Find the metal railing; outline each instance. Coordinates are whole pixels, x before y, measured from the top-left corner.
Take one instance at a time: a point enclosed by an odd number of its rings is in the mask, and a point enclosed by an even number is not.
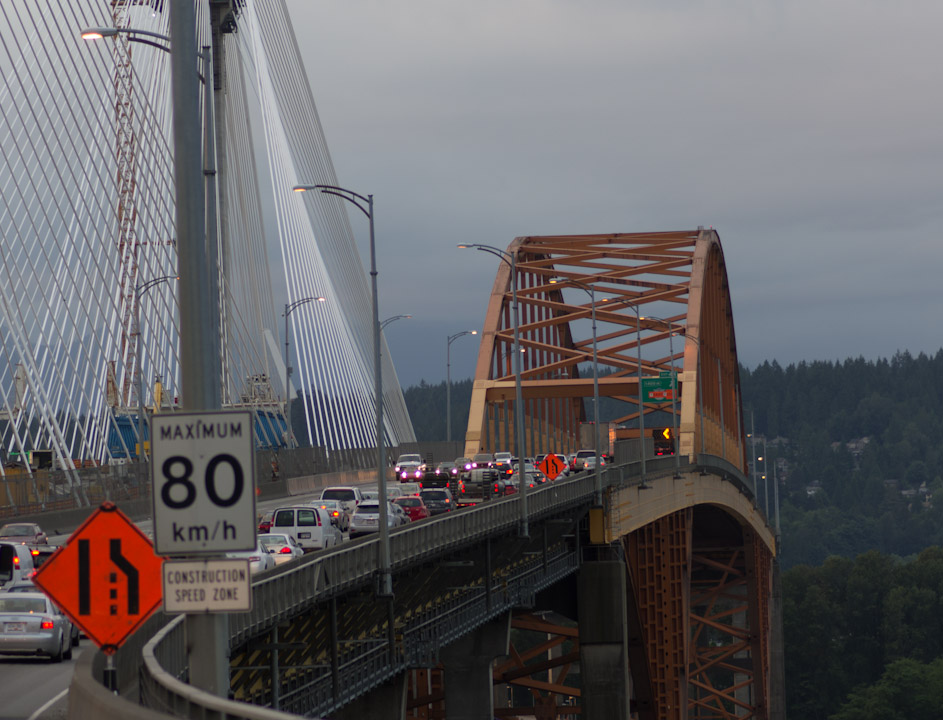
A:
[[[440,647],[469,629],[469,617],[479,624],[513,607],[535,588],[532,575],[540,571],[543,585],[550,584],[578,569],[578,557],[560,549],[552,556],[521,563],[517,573],[498,590],[499,597],[486,597],[483,588],[471,589],[450,606],[415,615],[402,630],[402,644],[392,649],[386,644],[368,648],[345,660],[333,673],[313,672],[310,682],[282,694],[283,707],[314,709],[337,706],[374,687],[399,669],[429,662]],[[273,626],[350,589],[372,585],[376,580],[377,538],[364,538],[312,555],[264,574],[253,583],[252,611],[230,616],[231,648],[269,631]],[[222,720],[276,720],[293,716],[256,705],[219,698],[188,686],[183,617],[168,623],[145,645],[140,675],[141,703],[181,717],[218,718]],[[521,519],[515,495],[390,531],[392,572],[516,529]],[[582,475],[550,484],[529,493],[529,518],[533,520],[587,506],[593,500],[594,476]],[[748,479],[734,466],[718,457],[699,455],[695,464],[683,466],[682,470],[709,472],[736,484],[745,494],[754,494]],[[637,463],[608,468],[603,480],[607,488],[630,485],[638,474]],[[647,481],[675,472],[674,459],[648,461]],[[338,694],[338,675],[345,679]]]

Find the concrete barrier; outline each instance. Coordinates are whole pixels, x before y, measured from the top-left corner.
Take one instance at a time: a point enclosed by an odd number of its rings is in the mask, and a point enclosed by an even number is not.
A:
[[[315,475],[310,475],[291,478],[287,480],[287,491],[290,496],[312,493],[327,487],[338,485],[361,485],[370,483],[376,480],[377,469],[370,470],[358,470],[344,471]]]
[[[97,650],[88,647],[82,654],[75,664],[68,696],[68,719],[73,720],[102,720],[106,718],[121,718],[121,720],[166,720],[168,715],[142,706],[110,691],[102,684],[105,656]]]

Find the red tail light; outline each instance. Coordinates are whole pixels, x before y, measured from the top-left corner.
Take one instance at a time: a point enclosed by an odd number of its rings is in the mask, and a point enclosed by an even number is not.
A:
[[[282,554],[289,554],[292,552],[290,547],[286,546],[280,549],[279,553]]]
[[[13,564],[14,568],[18,567],[20,565],[20,561],[19,557],[15,556],[13,558]]]
[[[36,556],[40,555],[39,554],[39,550],[35,549],[32,549],[31,551],[31,555]]]
[[[41,624],[41,629],[46,630],[50,630],[54,628],[54,623],[52,619],[48,617],[43,617]]]

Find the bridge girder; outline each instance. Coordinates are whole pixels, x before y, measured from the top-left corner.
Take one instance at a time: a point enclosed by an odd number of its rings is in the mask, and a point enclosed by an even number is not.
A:
[[[678,372],[680,402],[677,410],[681,455],[705,453],[722,457],[744,471],[746,464],[735,335],[723,253],[716,230],[700,228],[694,231],[517,237],[506,250],[515,256],[522,356],[521,380],[526,454],[573,451],[579,446],[579,427],[588,417],[584,399],[593,396],[591,315],[595,301],[600,397],[614,398],[626,403],[625,413],[617,422],[638,428],[638,365],[643,379],[671,371]],[[465,444],[465,454],[515,447],[515,381],[511,359],[513,340],[511,265],[501,262],[487,308],[477,362]],[[666,409],[664,403],[645,403],[645,416]]]

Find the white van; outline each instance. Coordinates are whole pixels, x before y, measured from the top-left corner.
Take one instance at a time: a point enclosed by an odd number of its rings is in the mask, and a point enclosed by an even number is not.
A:
[[[278,507],[274,512],[270,532],[287,534],[292,536],[300,547],[307,552],[337,545],[342,541],[342,535],[339,529],[332,524],[330,516],[326,510],[317,507],[307,506]]]
[[[0,590],[9,584],[22,580],[29,580],[33,575],[35,570],[29,546],[22,543],[0,542]]]

